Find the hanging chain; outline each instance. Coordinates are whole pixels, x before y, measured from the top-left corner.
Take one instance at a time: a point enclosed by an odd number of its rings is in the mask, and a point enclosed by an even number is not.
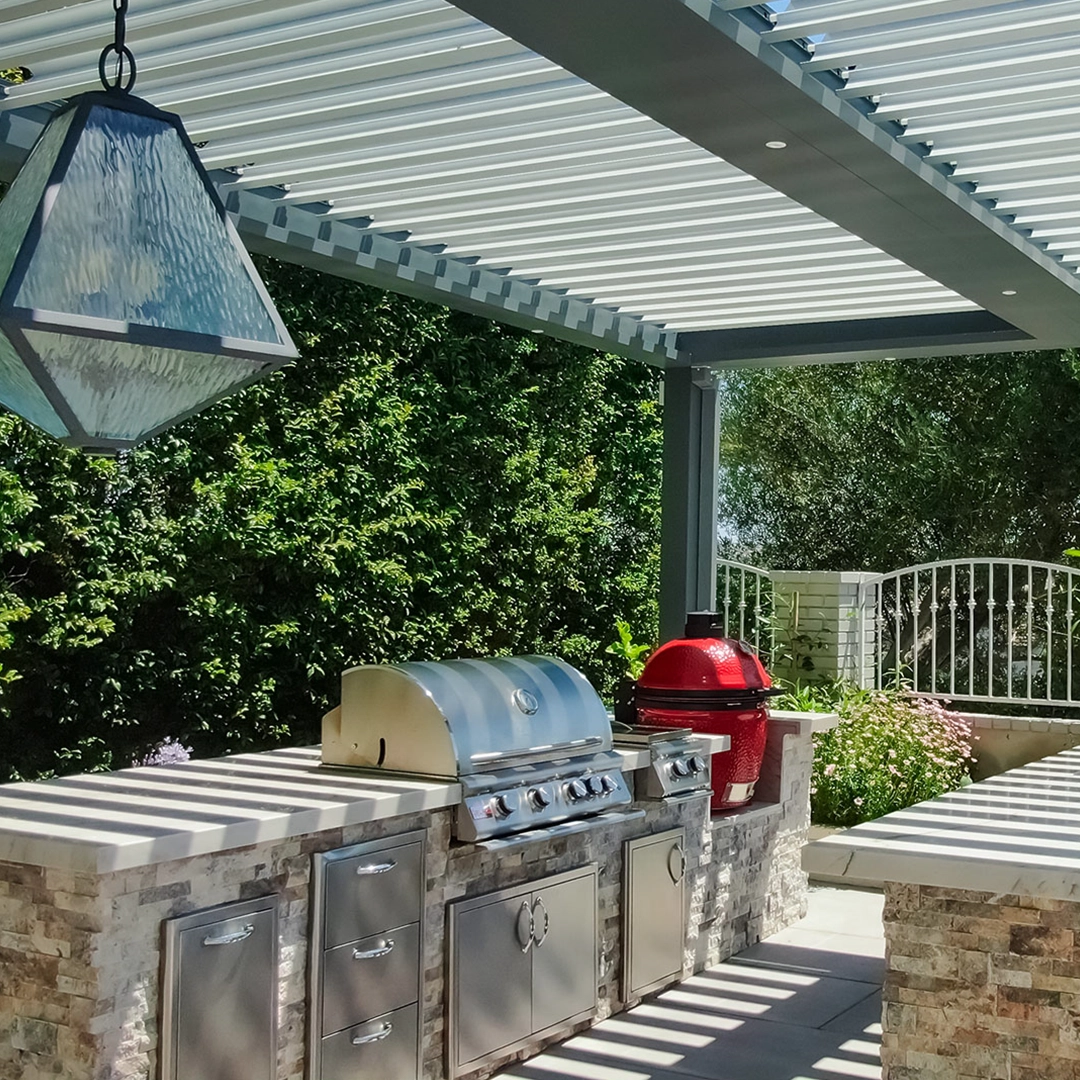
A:
[[[128,0],[113,0],[115,19],[114,41],[105,47],[100,55],[98,68],[101,81],[106,90],[116,90],[128,92],[132,89],[136,78],[137,70],[134,56],[125,43],[126,31],[126,17],[128,9]],[[114,78],[111,82],[106,73],[108,59],[111,54],[115,54]]]

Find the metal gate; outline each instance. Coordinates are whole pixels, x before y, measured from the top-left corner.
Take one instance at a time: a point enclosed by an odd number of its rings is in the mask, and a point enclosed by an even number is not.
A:
[[[902,687],[914,694],[972,701],[1063,706],[1080,705],[1080,650],[1076,643],[1080,597],[1077,593],[1079,571],[1063,565],[1003,559],[965,559],[906,567],[867,582],[865,587],[876,589],[876,602],[872,605],[875,685],[880,688]]]

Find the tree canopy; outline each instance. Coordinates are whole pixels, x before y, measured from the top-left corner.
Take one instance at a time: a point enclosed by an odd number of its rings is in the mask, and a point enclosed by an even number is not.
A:
[[[969,556],[1012,557],[1060,561],[1063,550],[1080,540],[1080,358],[1069,351],[852,364],[736,372],[725,377],[721,434],[723,549],[775,568],[887,571],[924,561]]]
[[[11,415],[0,416],[0,779],[125,765],[167,735],[194,744],[198,756],[318,740],[320,715],[337,700],[339,671],[354,663],[506,653],[553,652],[582,667],[602,688],[619,676],[619,662],[604,652],[620,616],[646,632],[655,625],[660,447],[657,374],[645,366],[264,259],[260,269],[301,350],[303,359],[116,461],[68,451]]]

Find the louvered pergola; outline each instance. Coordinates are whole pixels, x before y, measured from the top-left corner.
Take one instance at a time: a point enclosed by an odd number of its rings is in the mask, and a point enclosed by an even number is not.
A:
[[[1080,344],[1080,68],[1080,0],[774,0],[349,0],[133,0],[127,40],[139,59],[139,95],[182,116],[249,249],[656,364],[666,370],[663,634],[678,634],[685,610],[711,606],[714,592],[716,413],[713,372],[729,367],[1066,347]],[[0,98],[0,180],[13,176],[58,101],[97,86],[97,54],[111,35],[111,6],[103,0],[0,0],[0,68],[23,67],[32,75]]]

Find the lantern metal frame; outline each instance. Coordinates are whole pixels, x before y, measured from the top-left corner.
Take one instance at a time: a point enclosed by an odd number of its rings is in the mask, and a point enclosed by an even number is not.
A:
[[[132,447],[215,403],[299,356],[295,346],[194,147],[178,115],[161,110],[121,87],[81,94],[56,113],[54,120],[73,110],[74,114],[0,295],[0,327],[69,433],[62,443],[108,453]],[[134,113],[168,125],[176,131],[205,192],[262,303],[280,343],[208,335],[192,331],[16,306],[14,302],[39,244],[52,202],[46,192],[62,183],[91,111],[96,107]],[[65,399],[25,335],[27,329],[247,360],[254,365],[250,376],[132,439],[105,439],[87,431]]]

